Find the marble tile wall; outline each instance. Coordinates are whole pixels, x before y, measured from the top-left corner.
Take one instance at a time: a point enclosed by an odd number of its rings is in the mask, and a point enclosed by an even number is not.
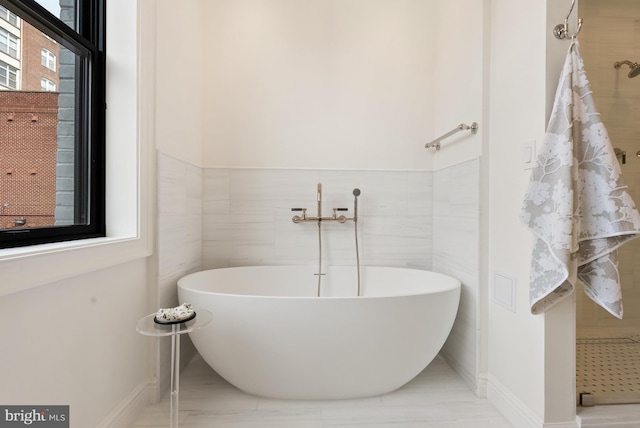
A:
[[[202,208],[203,192],[201,168],[159,152],[157,152],[157,228],[157,286],[155,307],[160,308],[174,307],[178,305],[177,290],[177,280],[186,274],[201,270],[202,256]],[[171,340],[158,340],[159,388],[161,392],[169,388],[170,346]],[[196,351],[186,336],[182,341],[182,360],[186,364]]]
[[[201,269],[202,251],[202,214],[203,198],[202,169],[159,152],[158,157],[158,228],[157,243],[159,294],[158,305],[169,305],[178,302],[175,287],[177,279],[184,275]]]
[[[480,241],[480,160],[476,159],[434,172],[433,219],[433,270],[458,278],[462,283],[462,289],[459,310],[453,329],[441,352],[448,361],[474,389],[478,387],[477,383],[478,371],[478,316],[480,277],[479,255]]]
[[[317,184],[322,182],[322,216],[330,216],[333,208],[349,208],[348,217],[353,215],[353,188],[360,188],[358,228],[361,264],[429,269],[431,265],[432,174],[428,172],[297,170],[251,169],[204,169],[203,268],[251,265],[316,265],[318,255],[318,230],[315,223],[294,224],[291,220],[293,207],[307,208],[310,216],[317,215]],[[329,265],[353,265],[355,261],[355,232],[353,222],[344,223],[328,222],[323,224],[323,260]]]

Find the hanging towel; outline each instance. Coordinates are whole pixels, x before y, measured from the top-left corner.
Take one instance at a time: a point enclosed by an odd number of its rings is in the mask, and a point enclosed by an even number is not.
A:
[[[531,266],[530,289],[531,312],[539,315],[572,293],[577,284],[581,284],[586,294],[596,303],[618,318],[623,316],[622,296],[617,265],[617,248],[640,234],[640,216],[622,180],[621,171],[605,128],[596,109],[579,51],[579,43],[574,40],[571,45],[562,71],[551,116],[537,165],[532,171],[520,218],[535,235]]]

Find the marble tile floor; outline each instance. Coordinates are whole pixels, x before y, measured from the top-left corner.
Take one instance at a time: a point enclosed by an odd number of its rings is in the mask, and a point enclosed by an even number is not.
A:
[[[590,407],[577,407],[577,415],[581,428],[636,428],[640,427],[640,404],[623,404],[621,405],[606,405]]]
[[[324,428],[329,427],[352,428],[411,428],[507,428],[512,427],[487,400],[476,397],[453,369],[439,356],[420,374],[403,388],[388,394],[371,398],[344,400],[281,400],[258,397],[241,392],[224,380],[197,355],[180,374],[180,428],[225,428],[229,427],[250,428]],[[169,427],[169,393],[159,403],[148,406],[130,428]]]

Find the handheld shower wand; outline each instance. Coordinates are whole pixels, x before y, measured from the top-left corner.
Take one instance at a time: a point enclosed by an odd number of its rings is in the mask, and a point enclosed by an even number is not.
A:
[[[357,271],[357,296],[361,296],[361,287],[360,266],[358,238],[358,229],[357,225],[358,215],[358,197],[361,193],[360,189],[356,188],[353,190],[354,200],[354,213],[353,217],[355,234],[356,259]]]
[[[357,222],[358,212],[358,195],[359,197],[361,193],[360,189],[356,188],[352,192],[354,196],[354,213],[353,218],[354,222]]]

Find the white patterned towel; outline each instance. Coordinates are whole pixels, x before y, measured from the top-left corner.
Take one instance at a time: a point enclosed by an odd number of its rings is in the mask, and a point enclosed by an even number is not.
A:
[[[545,311],[573,292],[576,284],[581,284],[585,292],[591,299],[618,318],[623,316],[622,298],[617,265],[617,248],[640,234],[640,216],[622,180],[621,171],[605,128],[596,109],[580,55],[578,42],[574,41],[571,45],[563,68],[543,146],[538,158],[538,164],[533,170],[521,213],[521,219],[536,236],[532,259],[530,283],[531,312],[536,315]]]

